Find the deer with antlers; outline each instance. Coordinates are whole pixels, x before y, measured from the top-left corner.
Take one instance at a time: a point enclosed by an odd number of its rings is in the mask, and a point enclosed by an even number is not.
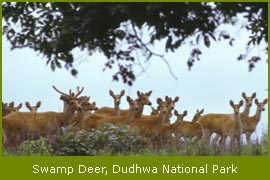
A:
[[[63,93],[54,86],[53,87],[54,90],[61,94],[60,99],[64,101],[67,105],[64,112],[44,112],[40,113],[26,112],[15,112],[3,117],[2,122],[3,134],[4,140],[3,138],[3,143],[4,147],[13,147],[17,145],[24,140],[30,136],[33,136],[37,138],[41,136],[51,138],[52,136],[59,127],[67,126],[70,118],[74,116],[75,111],[80,111],[81,109],[80,105],[78,101],[78,96],[83,92],[83,88],[76,94],[70,92],[70,94]],[[28,137],[22,137],[26,135]]]

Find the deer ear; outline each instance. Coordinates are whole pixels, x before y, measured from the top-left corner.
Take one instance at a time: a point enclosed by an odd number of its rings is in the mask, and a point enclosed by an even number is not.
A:
[[[234,107],[234,103],[231,99],[230,101],[230,106],[233,107]]]
[[[19,110],[22,106],[22,103],[21,102],[18,106]]]
[[[9,103],[9,107],[14,107],[14,101],[13,101]]]
[[[179,97],[177,95],[174,100],[174,102],[178,102],[179,101]]]
[[[130,96],[127,96],[127,101],[130,103],[132,100]]]
[[[258,106],[259,103],[257,97],[255,100],[255,104]]]
[[[240,108],[243,104],[244,103],[242,99],[239,103]]]
[[[120,96],[123,96],[125,94],[125,90],[122,90],[120,94]]]
[[[269,99],[266,99],[262,102],[265,104],[267,104],[268,100]]]
[[[38,101],[36,105],[36,108],[39,108],[41,105],[41,101]]]
[[[180,115],[179,114],[177,110],[174,110],[174,115],[176,116]]]
[[[246,95],[243,91],[242,93],[242,97],[245,99],[246,99]]]
[[[137,94],[138,98],[141,94],[141,93],[138,89]]]
[[[27,100],[25,103],[25,106],[29,109],[31,109],[30,104]]]
[[[183,116],[186,116],[187,115],[187,111],[186,109],[183,113]]]
[[[112,90],[109,90],[109,94],[113,97],[114,97],[114,94]]]
[[[203,108],[200,112],[200,114],[203,114],[204,113],[204,109]]]
[[[159,105],[162,101],[161,98],[157,98],[157,102]]]
[[[256,97],[256,92],[254,92],[251,97],[254,98]]]
[[[146,95],[149,96],[152,94],[152,90],[148,92],[147,91]]]

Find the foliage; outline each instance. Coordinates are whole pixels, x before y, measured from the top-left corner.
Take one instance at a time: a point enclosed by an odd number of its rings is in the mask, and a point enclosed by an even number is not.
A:
[[[234,40],[227,31],[216,32],[217,28],[223,24],[232,24],[241,23],[237,16],[242,13],[247,20],[249,24],[242,24],[243,28],[250,30],[251,34],[249,42],[247,42],[247,52],[241,53],[238,59],[240,60],[249,58],[249,68],[251,71],[260,57],[248,57],[250,47],[261,44],[268,41],[267,24],[267,3],[222,3],[218,2],[212,3],[188,3],[184,2],[178,3],[79,3],[75,2],[61,3],[29,2],[14,3],[6,2],[2,4],[3,19],[5,22],[3,28],[3,33],[11,43],[12,49],[28,47],[43,55],[47,58],[47,64],[50,64],[51,69],[61,68],[64,62],[66,69],[71,69],[71,73],[76,76],[78,72],[73,66],[74,58],[72,52],[74,48],[78,47],[83,50],[87,50],[91,56],[91,54],[98,51],[104,54],[108,60],[104,69],[111,69],[114,65],[118,66],[118,70],[113,76],[113,80],[118,81],[121,77],[123,82],[131,85],[136,78],[133,68],[134,64],[141,64],[135,59],[137,52],[141,52],[147,63],[155,55],[165,62],[173,76],[169,63],[162,54],[155,53],[151,49],[155,42],[165,40],[165,50],[173,52],[185,43],[189,42],[195,46],[191,51],[190,57],[187,62],[189,68],[193,67],[194,62],[200,59],[201,51],[198,46],[201,41],[206,47],[210,47],[212,41],[216,41],[227,40],[231,46]],[[150,37],[145,39],[145,34]]]
[[[51,151],[49,145],[48,147],[48,143],[45,138],[41,138],[37,140],[30,140],[24,141],[24,142],[20,144],[19,149],[19,155],[26,156],[47,156],[51,155],[50,152]]]
[[[107,124],[94,131],[86,132],[88,131],[77,131],[75,127],[70,126],[66,128],[62,128],[50,143],[52,148],[52,155],[71,155],[75,156],[81,155],[79,156],[94,155],[113,155],[122,154],[137,153],[146,146],[146,141],[141,137],[137,135],[135,131],[131,130],[126,126],[118,126]]]

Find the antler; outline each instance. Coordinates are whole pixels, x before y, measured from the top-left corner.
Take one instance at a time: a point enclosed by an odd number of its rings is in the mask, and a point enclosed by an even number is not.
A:
[[[52,86],[54,90],[61,94],[67,96],[71,96],[67,94],[62,92],[59,90],[53,85],[54,86]]]
[[[77,90],[77,94],[73,96],[77,98],[77,97],[83,92],[84,88],[83,86],[80,91],[80,88],[78,85]]]
[[[63,93],[63,92],[59,90],[53,85],[52,88],[53,86],[54,90],[63,95],[68,96],[74,98],[76,98],[83,92],[84,88],[83,86],[81,89],[81,90],[79,89],[81,88],[77,87],[77,93],[76,94],[71,92],[71,90],[69,90],[69,95],[65,93]]]

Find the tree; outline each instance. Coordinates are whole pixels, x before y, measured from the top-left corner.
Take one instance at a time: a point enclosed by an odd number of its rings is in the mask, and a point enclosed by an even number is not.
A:
[[[113,80],[118,81],[121,77],[123,82],[131,85],[136,78],[133,66],[136,63],[140,63],[136,58],[136,52],[140,52],[146,61],[150,61],[153,56],[157,56],[166,63],[172,75],[174,75],[170,68],[170,65],[163,54],[156,53],[151,49],[157,41],[165,40],[165,50],[172,52],[190,40],[195,45],[202,41],[206,47],[211,47],[211,41],[216,41],[227,40],[232,47],[234,40],[228,32],[216,32],[216,29],[223,24],[233,24],[240,23],[236,15],[241,14],[248,20],[249,24],[242,27],[251,31],[250,39],[247,43],[247,51],[239,54],[238,60],[247,59],[250,71],[254,68],[254,64],[261,59],[260,56],[249,56],[249,51],[252,46],[261,45],[268,42],[267,23],[268,7],[267,3],[183,3],[76,3],[72,2],[64,3],[24,2],[20,3],[2,3],[2,12],[5,23],[3,27],[3,33],[11,44],[13,49],[28,47],[45,56],[52,70],[59,68],[64,64],[67,69],[71,70],[72,75],[76,76],[77,70],[73,67],[74,59],[72,52],[74,48],[78,47],[82,50],[87,50],[90,55],[95,52],[101,52],[107,57],[108,61],[105,65],[104,70],[118,65],[118,70],[113,76]],[[190,57],[187,61],[188,68],[191,68],[196,60],[200,60],[201,50],[195,46],[191,51]],[[267,54],[267,44],[265,50]]]

